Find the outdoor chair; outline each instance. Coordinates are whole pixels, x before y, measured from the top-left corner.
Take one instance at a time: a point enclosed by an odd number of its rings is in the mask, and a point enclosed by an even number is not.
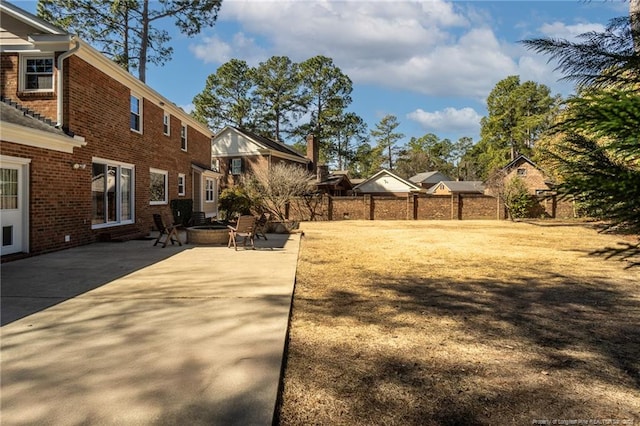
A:
[[[268,240],[266,234],[267,225],[269,220],[269,215],[265,213],[262,213],[258,219],[256,220],[255,231],[255,235],[258,240],[261,236],[262,237],[266,240]]]
[[[170,241],[172,245],[176,242],[181,246],[183,246],[179,239],[177,232],[177,226],[173,225],[167,226],[164,222],[163,217],[159,214],[153,214],[154,223],[159,232],[159,234],[154,244],[155,247],[159,243],[163,243],[163,248],[166,247],[168,242]],[[165,237],[163,241],[162,239],[163,235]]]
[[[248,238],[252,248],[255,249],[254,242],[255,228],[256,218],[251,215],[245,215],[239,217],[235,226],[227,225],[229,229],[229,237],[228,248],[230,248],[232,243],[237,252],[237,241],[239,237],[243,237],[243,246],[246,247],[246,242]]]

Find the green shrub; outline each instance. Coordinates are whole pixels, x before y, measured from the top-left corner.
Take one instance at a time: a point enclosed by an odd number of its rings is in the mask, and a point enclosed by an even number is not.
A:
[[[219,208],[223,217],[223,219],[228,220],[232,219],[237,216],[251,213],[252,202],[244,188],[237,186],[233,187],[224,189],[220,195],[219,200]]]
[[[531,216],[532,210],[536,203],[532,195],[528,193],[528,190],[524,181],[518,177],[514,177],[510,181],[506,183],[504,190],[503,198],[509,214],[512,219],[526,218]]]

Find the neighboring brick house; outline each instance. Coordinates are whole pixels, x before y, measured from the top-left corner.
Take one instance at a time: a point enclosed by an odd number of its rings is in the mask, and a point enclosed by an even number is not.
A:
[[[0,197],[3,257],[13,253],[38,254],[93,242],[102,237],[146,235],[153,227],[152,213],[162,213],[167,221],[171,219],[170,201],[174,199],[193,199],[195,211],[205,211],[210,217],[217,214],[218,174],[211,171],[211,132],[167,99],[125,71],[86,43],[4,0],[0,5],[2,28],[0,35],[2,112],[0,132],[0,176],[3,185]]]
[[[353,187],[353,192],[357,194],[387,195],[392,196],[405,195],[412,192],[419,192],[421,187],[411,182],[400,177],[388,170],[383,169]]]
[[[353,184],[349,177],[349,172],[345,170],[330,172],[328,166],[323,165],[317,167],[317,174],[315,184],[317,189],[320,194],[327,194],[333,196],[346,196],[352,194]]]
[[[213,169],[222,174],[221,187],[223,188],[239,184],[243,175],[247,174],[259,167],[268,167],[279,162],[298,165],[310,171],[315,170],[316,162],[312,154],[312,158],[307,158],[283,143],[261,136],[249,131],[227,126],[215,135],[212,142],[212,150],[211,154]],[[311,154],[318,151],[314,145],[315,139],[311,135],[307,140]]]
[[[538,167],[532,160],[523,155],[519,155],[502,169],[505,183],[516,177],[520,178],[525,184],[529,194],[537,200],[537,204],[530,210],[530,217],[571,218],[576,217],[575,204],[572,198],[559,198],[556,193],[553,182],[548,177],[543,170]]]
[[[552,190],[550,182],[543,171],[537,167],[535,163],[527,157],[523,155],[519,155],[502,169],[505,182],[507,182],[516,177],[520,178],[525,184],[530,194],[539,196],[548,194]]]

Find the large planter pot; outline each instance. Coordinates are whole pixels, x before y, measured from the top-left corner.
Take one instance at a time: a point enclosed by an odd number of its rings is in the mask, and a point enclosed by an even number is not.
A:
[[[270,233],[283,234],[287,234],[299,228],[299,221],[270,221],[268,225],[268,231],[266,231]]]
[[[228,243],[229,237],[229,231],[226,226],[214,225],[204,225],[200,226],[190,227],[186,229],[187,235],[187,241],[189,244],[200,245],[216,245]]]

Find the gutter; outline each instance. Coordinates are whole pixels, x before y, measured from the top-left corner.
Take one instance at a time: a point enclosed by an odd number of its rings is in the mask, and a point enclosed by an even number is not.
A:
[[[57,72],[58,76],[57,83],[57,122],[56,127],[61,128],[63,127],[63,91],[64,87],[63,78],[63,66],[64,60],[76,53],[80,47],[80,42],[74,37],[71,39],[75,39],[75,47],[74,47],[60,55],[57,60]]]

